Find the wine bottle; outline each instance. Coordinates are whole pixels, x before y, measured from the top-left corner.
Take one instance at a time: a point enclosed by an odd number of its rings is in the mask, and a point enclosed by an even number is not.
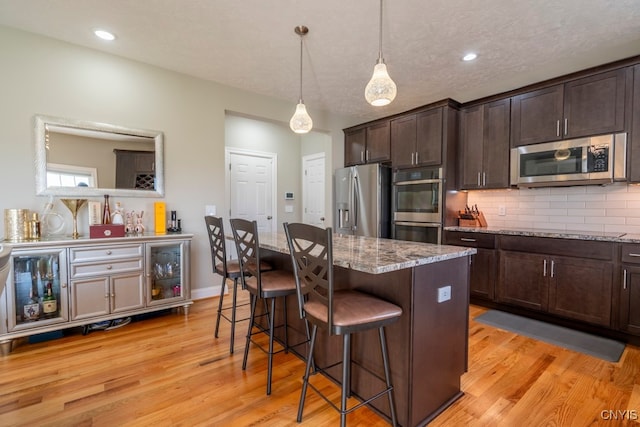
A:
[[[37,295],[34,295],[33,287],[30,291],[28,298],[23,306],[23,321],[34,321],[40,319],[40,307]]]
[[[46,286],[46,290],[42,300],[43,312],[44,317],[48,318],[55,317],[57,313],[57,301],[53,293],[52,284],[51,282],[48,282]]]
[[[102,220],[102,224],[111,224],[111,214],[109,204],[109,195],[105,195],[104,198],[103,216]]]

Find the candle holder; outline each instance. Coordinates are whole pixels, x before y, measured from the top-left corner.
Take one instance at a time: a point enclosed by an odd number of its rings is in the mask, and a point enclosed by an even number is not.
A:
[[[87,199],[61,199],[62,202],[71,212],[73,220],[73,227],[72,238],[76,240],[80,236],[77,229],[77,214],[80,208],[86,203]]]

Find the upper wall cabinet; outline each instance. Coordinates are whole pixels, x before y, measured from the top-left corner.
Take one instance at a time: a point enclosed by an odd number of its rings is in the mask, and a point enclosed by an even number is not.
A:
[[[442,165],[443,112],[443,107],[439,107],[399,117],[391,121],[391,151],[392,167],[401,168],[430,165]]]
[[[369,163],[373,163],[389,161],[391,157],[390,152],[390,127],[388,119],[387,121],[376,122],[366,126],[360,126],[344,130],[345,136],[345,166]]]
[[[631,68],[621,68],[537,90],[512,97],[511,134],[511,147],[551,141],[625,131],[625,115],[627,79],[630,78]]]
[[[640,64],[633,66],[633,104],[632,109],[633,115],[629,148],[629,157],[627,163],[629,182],[640,182]]]
[[[458,184],[460,189],[484,189],[507,188],[509,184],[509,128],[511,99],[507,98],[471,107],[461,110],[460,135],[460,147]]]

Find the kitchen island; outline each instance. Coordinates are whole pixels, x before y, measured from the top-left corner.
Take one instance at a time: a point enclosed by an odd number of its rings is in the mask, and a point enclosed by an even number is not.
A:
[[[334,235],[333,243],[334,259],[334,278],[336,287],[354,289],[378,296],[403,308],[403,314],[397,322],[387,327],[387,339],[398,421],[401,426],[425,425],[463,394],[460,389],[460,377],[467,368],[469,283],[469,258],[476,253],[475,248],[469,248],[342,235]],[[366,398],[382,390],[384,378],[377,331],[373,330],[352,337],[352,390],[355,396]],[[262,258],[280,268],[292,270],[285,234],[281,233],[259,235]],[[315,358],[318,366],[326,366],[340,361],[342,341],[338,336],[328,337],[323,330],[319,332]],[[288,337],[290,343],[304,341],[304,326],[298,315],[297,300],[293,296],[287,301]],[[384,417],[389,418],[388,399],[377,399],[370,406]],[[327,372],[337,383],[341,377],[339,365]],[[306,345],[297,349],[303,354],[306,350]]]

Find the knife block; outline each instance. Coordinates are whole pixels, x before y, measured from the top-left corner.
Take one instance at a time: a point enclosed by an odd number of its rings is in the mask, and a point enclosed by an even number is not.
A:
[[[487,223],[485,218],[482,212],[480,210],[477,214],[475,213],[468,214],[463,211],[459,211],[459,215],[458,219],[460,227],[487,227]],[[462,218],[463,214],[465,216],[472,215],[473,219]]]

